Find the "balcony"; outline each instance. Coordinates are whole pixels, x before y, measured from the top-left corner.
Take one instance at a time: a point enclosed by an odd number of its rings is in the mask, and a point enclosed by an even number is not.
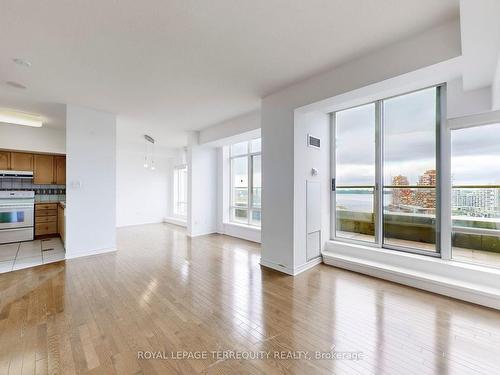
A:
[[[453,259],[470,262],[485,264],[496,267],[500,267],[500,225],[500,219],[457,216],[453,216],[452,242],[453,250]],[[433,215],[397,212],[384,212],[384,232],[386,237],[391,239],[389,244],[393,245],[420,249],[435,252],[435,219]],[[359,212],[337,209],[337,237],[372,242],[374,241],[375,228],[374,214],[365,212]]]

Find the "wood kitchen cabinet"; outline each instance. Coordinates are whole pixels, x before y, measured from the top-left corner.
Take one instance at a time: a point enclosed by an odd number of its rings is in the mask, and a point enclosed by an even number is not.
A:
[[[58,224],[58,232],[61,238],[61,240],[64,245],[65,241],[65,209],[60,203],[58,206],[58,212],[57,216]]]
[[[63,155],[37,154],[16,151],[0,150],[0,170],[29,171],[33,171],[33,183],[37,185],[49,185],[53,184],[62,185],[66,185],[66,157]]]
[[[54,173],[55,175],[54,180],[56,184],[61,185],[65,185],[66,183],[66,157],[64,156],[55,156],[54,159]]]
[[[0,151],[0,170],[8,170],[10,167],[10,162],[11,152],[5,151]]]
[[[54,155],[50,155],[34,154],[34,175],[33,184],[54,184]]]
[[[33,161],[34,155],[29,153],[14,152],[10,152],[10,168],[11,170],[20,171],[33,171]]]
[[[41,203],[35,205],[35,236],[40,236],[56,234],[58,233],[58,203]]]

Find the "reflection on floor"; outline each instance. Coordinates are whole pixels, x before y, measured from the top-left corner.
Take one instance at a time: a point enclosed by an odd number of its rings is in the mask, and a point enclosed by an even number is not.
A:
[[[65,251],[61,239],[58,237],[47,239],[13,243],[0,245],[0,273],[8,272],[58,261],[65,259]]]
[[[456,247],[453,247],[452,252],[453,259],[458,261],[481,264],[493,267],[500,267],[500,253],[468,249]],[[432,252],[436,252],[434,245],[419,242],[396,239],[390,239],[388,244],[410,248],[416,248]],[[372,243],[374,242],[374,236],[349,232],[337,232],[337,237]]]
[[[460,374],[498,374],[500,353],[500,312],[490,309],[389,282],[324,265],[319,265],[294,277],[282,274],[260,266],[260,245],[221,235],[212,235],[188,238],[183,228],[159,224],[118,228],[116,252],[50,264],[0,275],[0,374],[34,373],[39,374],[284,374],[403,374],[407,375]],[[212,356],[212,351],[219,355],[246,355],[251,359],[219,358]],[[172,354],[188,350],[186,357],[171,358]],[[139,358],[140,351],[154,356]],[[307,352],[310,357],[299,357],[299,351]],[[206,353],[206,358],[193,357]],[[259,353],[270,356],[258,358]]]

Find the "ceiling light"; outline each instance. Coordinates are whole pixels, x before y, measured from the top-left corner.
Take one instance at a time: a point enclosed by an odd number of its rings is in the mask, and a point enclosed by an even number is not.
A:
[[[18,65],[29,68],[32,65],[31,62],[28,61],[21,58],[14,58],[13,61],[15,63]]]
[[[11,81],[7,81],[6,83],[10,86],[15,88],[22,89],[26,89],[26,86],[23,85],[17,82]]]
[[[37,115],[20,112],[11,110],[2,109],[0,112],[0,123],[3,123],[19,125],[37,127],[42,127],[43,123],[42,121],[42,117]]]
[[[156,169],[154,163],[154,145],[155,141],[152,137],[148,135],[144,135],[145,145],[145,152],[144,165],[143,163],[144,168],[148,168],[151,164],[151,170],[155,170]],[[149,154],[148,145],[151,145],[151,151],[150,164],[149,163],[148,165],[148,160]]]

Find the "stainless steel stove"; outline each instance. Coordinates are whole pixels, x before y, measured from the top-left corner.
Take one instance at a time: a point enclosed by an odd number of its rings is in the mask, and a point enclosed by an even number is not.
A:
[[[34,191],[0,191],[0,244],[5,243],[34,240]]]

